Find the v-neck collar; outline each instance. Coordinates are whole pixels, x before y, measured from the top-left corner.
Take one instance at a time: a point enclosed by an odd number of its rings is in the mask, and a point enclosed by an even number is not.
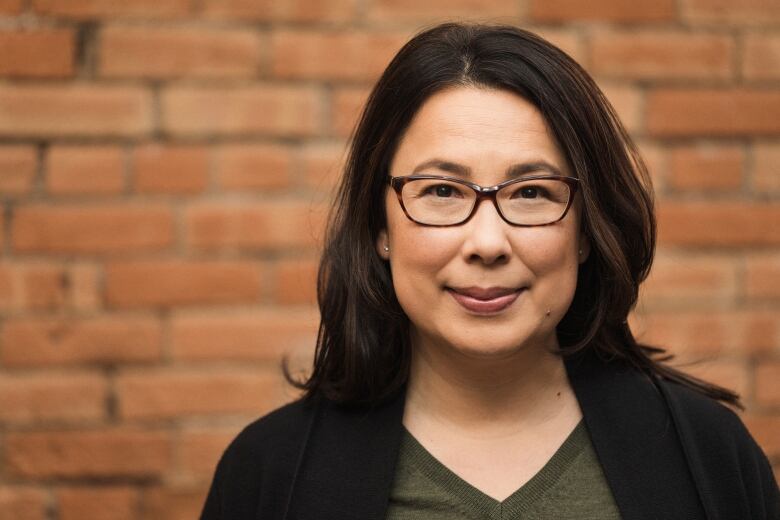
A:
[[[591,353],[564,360],[570,381],[581,408],[588,433],[622,517],[627,520],[644,520],[679,517],[681,497],[685,497],[687,518],[703,518],[704,512],[665,399],[654,382],[622,361],[606,362]],[[299,456],[300,464],[294,476],[287,519],[349,520],[385,520],[402,434],[402,421],[406,392],[404,386],[391,400],[372,408],[356,410],[325,401],[312,421],[311,433]]]
[[[589,441],[584,423],[580,421],[541,469],[531,478],[503,501],[496,500],[463,479],[439,461],[404,427],[400,450],[408,450],[413,466],[435,484],[458,498],[464,506],[472,511],[475,517],[495,519],[513,518],[524,513],[548,491],[565,473],[578,456],[585,450]]]

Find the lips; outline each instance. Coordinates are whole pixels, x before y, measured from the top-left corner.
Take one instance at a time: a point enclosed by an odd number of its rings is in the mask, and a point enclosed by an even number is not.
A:
[[[446,287],[449,294],[463,307],[467,310],[475,313],[484,314],[490,314],[499,312],[510,306],[517,298],[523,290],[522,288],[493,287],[485,288],[478,287],[456,288]]]

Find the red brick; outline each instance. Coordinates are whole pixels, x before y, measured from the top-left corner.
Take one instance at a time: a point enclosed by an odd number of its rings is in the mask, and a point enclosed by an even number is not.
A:
[[[162,370],[124,373],[119,375],[116,384],[120,416],[125,419],[166,419],[215,415],[246,414],[250,415],[267,413],[281,402],[281,376],[276,372],[260,372],[256,369],[229,369],[210,368],[201,370],[166,369]]]
[[[317,305],[317,294],[316,287],[318,263],[318,259],[295,259],[293,260],[280,260],[277,264],[276,269],[274,297],[275,301],[281,304],[302,304]]]
[[[780,227],[775,224],[780,221],[780,207],[774,204],[730,202],[681,202],[663,201],[658,208],[659,242],[664,245],[679,244],[693,246],[737,247],[780,244]]]
[[[662,193],[666,185],[666,178],[668,175],[668,155],[666,147],[654,141],[639,139],[634,139],[650,176],[655,192]]]
[[[47,189],[50,193],[66,195],[79,194],[119,194],[123,190],[125,182],[125,163],[123,149],[117,146],[83,146],[55,145],[48,150],[46,182]]]
[[[0,359],[5,367],[31,367],[38,366],[131,363],[146,363],[160,360],[162,356],[161,326],[156,319],[149,317],[109,315],[92,318],[75,318],[71,317],[53,318],[36,318],[28,317],[7,319],[3,326],[1,339],[3,347],[0,351]]]
[[[313,135],[320,129],[323,113],[320,95],[316,88],[307,86],[265,86],[245,87],[170,87],[162,94],[163,124],[165,130],[172,133],[188,136],[218,135],[227,136],[250,134],[289,137],[297,137]]]
[[[16,264],[10,263],[0,264],[0,268],[3,288],[0,292],[0,308],[16,311],[31,310],[76,309],[95,309],[95,304],[90,305],[90,299],[95,300],[97,283],[93,268],[79,264],[65,266],[54,263],[27,262]]]
[[[335,89],[332,98],[330,111],[331,119],[329,127],[332,134],[342,137],[348,137],[353,130],[357,122],[369,95],[369,89],[362,87],[345,87]]]
[[[71,309],[78,311],[96,311],[101,305],[99,293],[102,283],[102,269],[93,264],[78,263],[70,266],[68,275],[70,292],[69,305]]]
[[[8,433],[3,447],[6,472],[10,476],[22,478],[49,478],[146,477],[159,477],[171,467],[171,449],[170,440],[167,433],[147,429],[111,428],[36,432]]]
[[[273,190],[289,188],[292,181],[292,155],[291,150],[288,146],[265,144],[233,144],[219,147],[216,152],[216,169],[217,183],[220,188],[228,190]]]
[[[157,144],[150,144],[136,149],[133,156],[134,166],[134,184],[137,191],[145,193],[158,193],[189,194],[202,192],[206,189],[208,182],[208,172],[209,162],[207,149],[203,146],[176,145],[170,146],[165,146]]]
[[[482,19],[493,18],[520,17],[520,3],[513,0],[430,0],[426,2],[416,2],[412,0],[376,0],[370,4],[367,16],[369,20],[380,23],[393,22],[419,22],[448,21],[454,18],[477,18]]]
[[[147,204],[143,206],[113,204],[109,205],[71,206],[56,206],[33,205],[21,207],[14,213],[12,225],[12,243],[15,251],[25,253],[96,254],[161,250],[170,245],[173,239],[173,220],[171,210],[160,205]]]
[[[326,215],[324,208],[302,201],[269,201],[249,204],[218,205],[212,203],[195,205],[189,208],[185,215],[188,246],[198,250],[252,250],[311,249],[317,246],[321,239]]]
[[[762,415],[755,413],[748,413],[743,419],[750,432],[764,452],[770,458],[775,458],[780,457],[780,415]]]
[[[742,61],[742,73],[744,77],[750,80],[775,80],[780,79],[780,35],[776,35],[748,34],[744,42]]]
[[[652,308],[663,309],[678,307],[700,308],[705,307],[724,307],[735,303],[737,292],[738,261],[724,256],[680,254],[661,254],[657,255],[651,273],[647,280],[641,287],[641,301],[644,309]]]
[[[661,0],[650,2],[637,2],[630,0],[597,0],[589,2],[582,2],[578,0],[531,0],[528,10],[529,17],[533,20],[545,22],[562,22],[582,20],[623,22],[654,22],[672,20],[676,15],[676,8],[674,0]]]
[[[72,29],[41,29],[37,30],[0,31],[0,76],[51,78],[72,76],[74,70],[75,38]]]
[[[687,360],[695,360],[734,353],[761,354],[780,350],[780,323],[774,310],[685,310],[673,309],[637,313],[632,315],[631,328],[641,341],[669,348]]]
[[[245,303],[258,301],[262,286],[260,269],[256,263],[247,261],[186,261],[163,260],[155,261],[119,262],[108,265],[106,271],[106,299],[108,304],[115,307],[163,307],[183,305]]]
[[[81,136],[88,137],[125,136],[130,137],[141,136],[150,132],[152,125],[151,94],[140,87],[122,86],[69,85],[65,86],[23,85],[2,85],[0,89],[0,136],[16,136],[37,138],[62,136],[67,137]]]
[[[657,136],[671,137],[697,135],[730,136],[736,135],[775,134],[780,133],[780,118],[776,117],[780,110],[780,92],[773,90],[745,89],[695,89],[672,88],[649,91],[645,110],[648,131]]]
[[[0,309],[5,310],[12,308],[14,305],[15,296],[18,291],[16,287],[14,270],[7,265],[0,263]]]
[[[104,77],[134,77],[166,79],[181,77],[248,77],[255,74],[259,63],[261,47],[259,34],[254,31],[240,29],[218,30],[201,27],[167,27],[111,26],[101,31],[99,73]]]
[[[172,488],[159,486],[148,489],[144,494],[143,504],[144,520],[191,520],[199,517],[208,491],[207,485],[203,483],[202,487]]]
[[[760,255],[756,254],[747,257],[746,261],[745,276],[745,295],[749,298],[769,298],[780,299],[780,254],[765,254]],[[780,312],[777,317],[780,319]]]
[[[136,520],[140,502],[140,495],[139,490],[129,486],[73,486],[57,489],[56,494],[58,505],[58,520]]]
[[[683,0],[681,14],[684,21],[700,24],[737,25],[765,25],[776,24],[780,19],[780,5],[774,0]]]
[[[102,419],[106,412],[107,393],[106,382],[100,374],[86,372],[76,373],[59,373],[42,372],[22,375],[6,374],[0,377],[0,423],[20,425],[53,422],[61,422],[75,423]]]
[[[757,365],[755,377],[756,377],[756,399],[760,404],[772,406],[775,405],[780,405],[780,361],[765,361]]]
[[[183,432],[178,440],[180,469],[187,477],[193,477],[203,480],[209,480],[213,475],[217,462],[228,445],[239,432],[239,426],[234,428],[208,429],[191,430]]]
[[[580,35],[577,29],[555,29],[547,27],[529,27],[528,29],[554,45],[567,54],[577,62],[582,65],[586,64],[588,58]]]
[[[299,350],[313,350],[315,344],[319,319],[318,312],[311,310],[284,310],[280,309],[237,313],[233,311],[229,313],[199,312],[178,313],[174,318],[171,325],[172,354],[174,358],[189,361],[214,361],[218,360],[272,362],[277,363],[283,355]]]
[[[754,189],[760,192],[780,192],[780,143],[756,143],[754,146],[754,169],[752,178],[752,182]]]
[[[603,83],[600,86],[603,92],[615,110],[622,123],[629,132],[638,132],[640,128],[642,115],[641,112],[642,102],[642,98],[641,94],[637,88],[623,84]]]
[[[22,10],[22,0],[0,0],[0,14],[7,15],[14,15],[19,14]]]
[[[356,15],[356,0],[202,0],[204,15],[211,18],[224,19],[267,21],[322,22],[345,22],[353,20]]]
[[[702,145],[698,146],[682,146],[674,148],[670,155],[670,170],[667,180],[668,186],[680,190],[697,190],[739,192],[742,186],[745,155],[742,147],[726,145]]]
[[[16,520],[45,520],[48,518],[47,511],[48,498],[46,492],[42,489],[25,486],[14,486],[6,485],[0,487],[0,518]],[[0,8],[3,6],[0,1]]]
[[[332,192],[340,179],[345,165],[348,151],[345,142],[329,142],[327,143],[311,143],[304,146],[300,152],[300,162],[302,174],[307,186],[323,192]]]
[[[744,360],[734,359],[711,359],[694,363],[685,363],[675,364],[673,361],[672,365],[687,373],[711,383],[736,392],[743,400],[747,399],[750,386],[750,371],[748,365]]]
[[[19,195],[29,193],[32,189],[37,168],[37,152],[35,148],[31,146],[17,145],[9,145],[7,146],[0,146],[0,195]]]
[[[732,76],[733,44],[731,38],[724,36],[697,34],[666,30],[652,31],[597,32],[591,40],[590,66],[593,74],[626,79],[724,79]]]
[[[191,0],[135,0],[128,2],[113,0],[33,0],[33,7],[37,13],[78,19],[117,18],[144,18],[148,19],[178,17],[188,14],[190,10]]]
[[[406,35],[401,33],[342,31],[284,30],[272,34],[272,70],[274,75],[284,78],[337,80],[360,80],[367,81],[376,79],[389,62],[392,57],[407,39]]]
[[[63,307],[67,299],[68,272],[63,268],[53,265],[44,265],[28,264],[21,269],[19,275],[22,290],[20,296],[22,303],[21,307],[25,309],[54,309]]]

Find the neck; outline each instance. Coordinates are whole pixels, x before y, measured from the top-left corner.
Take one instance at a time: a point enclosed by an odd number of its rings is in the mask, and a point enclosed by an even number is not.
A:
[[[414,343],[404,424],[435,423],[439,426],[464,431],[494,432],[499,435],[511,433],[525,427],[543,425],[578,407],[570,386],[562,358],[553,353],[558,347],[556,338],[545,343],[523,348],[506,355],[470,355],[452,348],[438,348],[423,341]]]

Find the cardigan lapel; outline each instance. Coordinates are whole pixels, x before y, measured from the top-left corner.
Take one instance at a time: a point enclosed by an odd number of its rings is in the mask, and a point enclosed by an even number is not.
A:
[[[348,409],[329,403],[324,404],[315,420],[314,429],[305,450],[302,466],[295,480],[290,511],[286,520],[359,520],[384,520],[395,470],[396,460],[400,445],[405,394],[405,387],[385,404],[369,409]]]
[[[597,455],[623,519],[706,518],[668,409],[662,396],[653,381],[620,361],[605,363],[591,353],[566,360],[567,373],[580,405]]]
[[[581,408],[593,445],[621,514],[625,520],[648,520],[662,518],[706,518],[666,404],[652,380],[618,361],[606,363],[590,353],[564,360],[568,375]],[[293,484],[291,508],[285,520],[384,520],[401,438],[405,388],[385,404],[369,409],[348,409],[329,403],[323,404],[313,426],[312,434],[301,455],[302,465]]]

